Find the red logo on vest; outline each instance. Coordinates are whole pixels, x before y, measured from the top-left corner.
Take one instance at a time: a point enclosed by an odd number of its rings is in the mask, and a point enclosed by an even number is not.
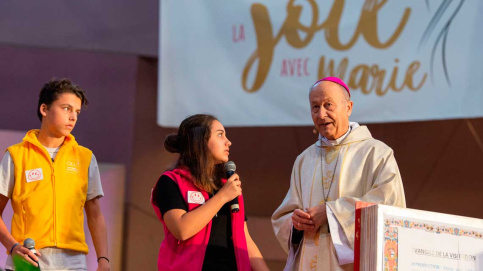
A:
[[[205,200],[201,192],[197,191],[188,191],[188,203],[202,204],[205,203]]]
[[[43,180],[43,175],[42,168],[36,168],[38,169],[34,169],[25,171],[26,175],[26,181],[28,182],[32,182],[36,181]]]
[[[30,172],[28,176],[29,179],[33,181],[39,180],[41,176],[41,174],[39,170],[34,170],[30,171]]]

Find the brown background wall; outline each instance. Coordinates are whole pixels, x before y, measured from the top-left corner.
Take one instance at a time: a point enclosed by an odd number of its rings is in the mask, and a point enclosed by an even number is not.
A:
[[[73,133],[80,143],[92,149],[99,161],[124,164],[128,174],[125,199],[124,246],[124,270],[155,270],[157,253],[163,235],[161,224],[156,218],[149,202],[150,190],[163,170],[176,160],[176,155],[167,153],[162,147],[165,136],[176,130],[158,127],[156,123],[157,73],[157,1],[136,1],[136,7],[123,0],[113,7],[111,3],[99,1],[96,8],[78,2],[74,3],[56,0],[42,6],[5,1],[0,4],[0,130],[23,130],[40,127],[36,116],[37,96],[42,84],[52,77],[68,77],[85,89],[91,102],[89,108],[82,113]],[[483,118],[467,120],[448,120],[404,123],[368,124],[374,137],[381,140],[393,148],[403,177],[408,207],[459,215],[482,218],[483,195],[483,146],[481,138],[483,134]],[[291,169],[296,156],[316,140],[311,127],[277,127],[235,128],[228,127],[226,132],[233,144],[230,158],[236,163],[243,181],[250,232],[274,271],[282,268],[285,256],[276,242],[270,227],[269,217],[282,200],[288,188]]]

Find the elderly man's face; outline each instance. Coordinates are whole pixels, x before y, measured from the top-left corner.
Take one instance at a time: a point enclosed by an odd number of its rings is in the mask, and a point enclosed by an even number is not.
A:
[[[320,134],[330,140],[333,140],[339,138],[347,132],[349,125],[349,117],[352,111],[352,101],[348,101],[348,96],[346,90],[336,83],[328,81],[322,81],[313,87],[309,95],[312,117],[315,127]]]

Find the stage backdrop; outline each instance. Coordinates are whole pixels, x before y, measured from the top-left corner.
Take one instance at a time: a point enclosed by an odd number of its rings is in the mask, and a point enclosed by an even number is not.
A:
[[[348,83],[355,103],[352,120],[367,123],[479,117],[483,116],[482,96],[483,84],[483,61],[481,29],[483,25],[483,2],[458,0],[356,1],[305,0],[293,1],[268,0],[264,1],[194,1],[160,1],[160,35],[158,123],[162,126],[175,127],[188,115],[203,112],[216,114],[226,126],[264,126],[311,125],[308,100],[308,89],[317,79],[327,76],[338,76]]]

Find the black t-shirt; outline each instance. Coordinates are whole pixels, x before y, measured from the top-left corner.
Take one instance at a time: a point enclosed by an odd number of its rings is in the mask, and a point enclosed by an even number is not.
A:
[[[203,263],[203,270],[237,270],[236,265],[236,261],[232,237],[230,204],[226,203],[218,212],[216,216],[212,218],[212,224],[209,241],[206,250],[205,257]],[[182,196],[178,186],[169,176],[162,175],[158,181],[153,193],[153,200],[160,210],[161,214],[163,215],[168,211],[172,209],[181,209],[188,212],[188,207]]]

